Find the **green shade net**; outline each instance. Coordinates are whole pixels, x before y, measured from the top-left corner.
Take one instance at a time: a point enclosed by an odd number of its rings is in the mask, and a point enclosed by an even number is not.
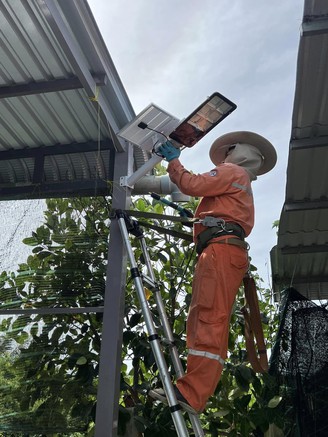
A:
[[[296,426],[291,436],[310,437],[326,437],[328,433],[328,312],[325,307],[317,305],[300,294],[294,288],[290,288],[285,291],[281,309],[281,320],[277,340],[271,357],[270,372],[276,375],[281,385],[285,390],[286,394],[290,395],[295,414]]]

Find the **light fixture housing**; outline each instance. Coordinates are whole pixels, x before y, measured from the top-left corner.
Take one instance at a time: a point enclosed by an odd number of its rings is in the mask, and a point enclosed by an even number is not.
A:
[[[236,109],[236,105],[228,99],[216,91],[209,97],[194,111],[176,127],[174,131],[170,133],[169,138],[186,147],[191,148],[211,130],[219,123]]]

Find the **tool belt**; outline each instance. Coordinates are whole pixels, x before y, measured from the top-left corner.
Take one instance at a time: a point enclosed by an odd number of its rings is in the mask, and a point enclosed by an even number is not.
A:
[[[220,219],[217,219],[220,223],[216,226],[211,226],[206,229],[199,234],[198,234],[197,238],[196,251],[199,256],[206,247],[207,247],[211,240],[217,237],[226,236],[235,236],[239,238],[241,244],[236,244],[236,242],[232,242],[228,243],[227,239],[223,241],[227,244],[234,244],[242,246],[246,249],[248,248],[248,244],[243,241],[245,237],[245,233],[242,227],[235,223],[225,223],[224,221],[220,222]],[[206,221],[204,220],[203,224],[206,226]]]

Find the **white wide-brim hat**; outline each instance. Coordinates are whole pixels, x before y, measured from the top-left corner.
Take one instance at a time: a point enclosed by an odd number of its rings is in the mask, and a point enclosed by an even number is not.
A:
[[[264,160],[262,167],[259,170],[257,174],[260,175],[267,173],[275,166],[277,159],[276,151],[273,145],[266,139],[260,135],[249,131],[237,131],[235,132],[228,133],[216,139],[212,145],[209,154],[210,158],[215,165],[222,163],[225,160],[229,147],[238,143],[251,145],[257,148],[263,156]]]

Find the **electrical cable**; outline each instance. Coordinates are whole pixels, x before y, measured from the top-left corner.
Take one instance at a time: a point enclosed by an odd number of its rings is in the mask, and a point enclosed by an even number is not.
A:
[[[147,129],[151,131],[155,132],[163,136],[167,140],[165,141],[169,141],[169,138],[163,133],[155,129],[149,127],[146,123],[142,122],[141,121],[138,125],[139,128],[143,129]],[[160,154],[156,152],[155,147],[159,140],[157,140],[153,146],[151,152],[156,155],[162,158],[164,157]]]

